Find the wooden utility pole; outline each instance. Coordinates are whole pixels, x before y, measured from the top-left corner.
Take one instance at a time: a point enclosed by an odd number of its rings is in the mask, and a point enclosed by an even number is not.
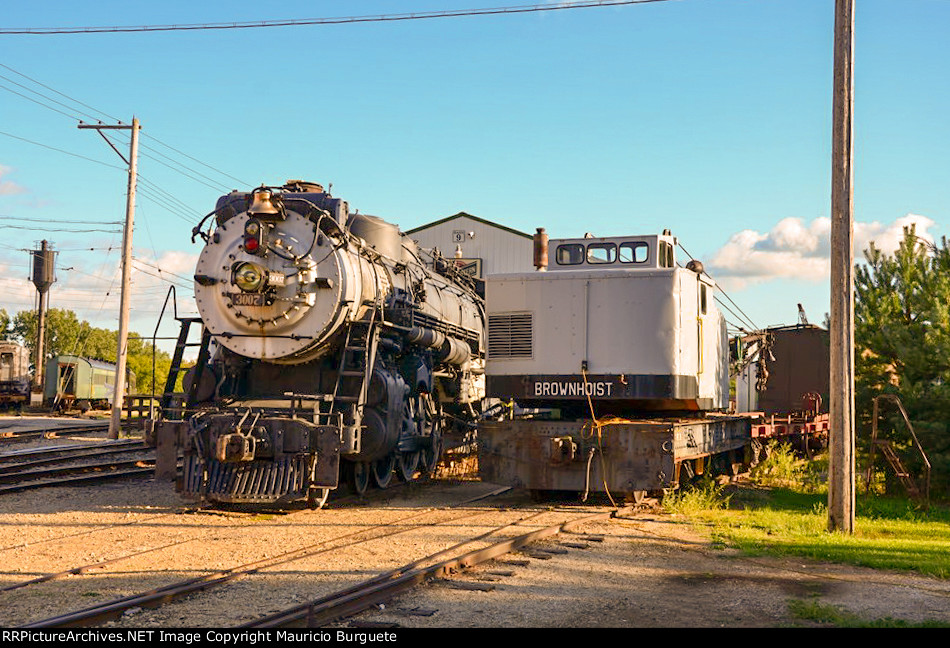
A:
[[[133,116],[132,125],[92,125],[80,123],[79,129],[95,129],[128,165],[129,169],[126,215],[123,238],[122,279],[117,355],[113,403],[109,431],[109,438],[118,439],[126,387],[127,346],[129,322],[130,300],[130,280],[136,185],[137,179],[138,136],[140,128],[138,119]],[[129,159],[125,160],[121,153],[101,131],[110,130],[131,130],[131,138]]]
[[[853,160],[853,104],[854,0],[836,0],[835,9],[832,169],[830,360],[830,413],[828,499],[828,531],[839,531],[850,534],[854,532],[855,484],[854,355]]]

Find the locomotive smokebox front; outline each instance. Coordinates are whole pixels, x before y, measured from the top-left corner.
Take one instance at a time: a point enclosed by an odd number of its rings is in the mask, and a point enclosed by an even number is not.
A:
[[[343,232],[326,213],[304,215],[284,206],[277,208],[268,191],[256,190],[248,208],[221,223],[200,254],[195,273],[195,295],[199,312],[211,334],[219,343],[241,356],[281,364],[296,364],[315,359],[327,351],[326,343],[375,286],[364,279],[375,275],[365,262],[342,247],[339,240],[322,229],[343,236]]]

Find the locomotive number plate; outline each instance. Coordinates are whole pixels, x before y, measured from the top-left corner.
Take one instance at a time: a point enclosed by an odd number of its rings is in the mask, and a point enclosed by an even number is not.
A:
[[[265,306],[264,294],[260,293],[249,293],[239,292],[237,293],[230,293],[231,303],[235,306]]]

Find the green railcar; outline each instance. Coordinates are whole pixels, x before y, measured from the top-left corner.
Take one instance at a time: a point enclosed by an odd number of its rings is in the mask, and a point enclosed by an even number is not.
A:
[[[44,403],[53,409],[68,409],[75,406],[84,411],[91,409],[106,409],[110,407],[115,393],[115,365],[107,362],[70,355],[61,355],[47,360],[45,376]],[[127,371],[127,384],[134,384],[134,375]]]

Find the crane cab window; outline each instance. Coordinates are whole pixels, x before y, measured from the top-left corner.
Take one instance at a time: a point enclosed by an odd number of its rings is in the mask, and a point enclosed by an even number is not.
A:
[[[619,261],[622,263],[634,263],[639,264],[646,263],[649,257],[649,247],[647,243],[643,242],[628,242],[622,243],[619,247]]]
[[[607,264],[614,263],[616,259],[616,246],[612,243],[598,243],[588,245],[587,250],[587,262],[590,264]]]
[[[577,265],[584,262],[584,246],[581,244],[564,244],[558,246],[555,256],[556,261],[558,265]]]
[[[659,266],[663,268],[670,268],[674,267],[673,248],[667,241],[660,241],[659,246]]]

